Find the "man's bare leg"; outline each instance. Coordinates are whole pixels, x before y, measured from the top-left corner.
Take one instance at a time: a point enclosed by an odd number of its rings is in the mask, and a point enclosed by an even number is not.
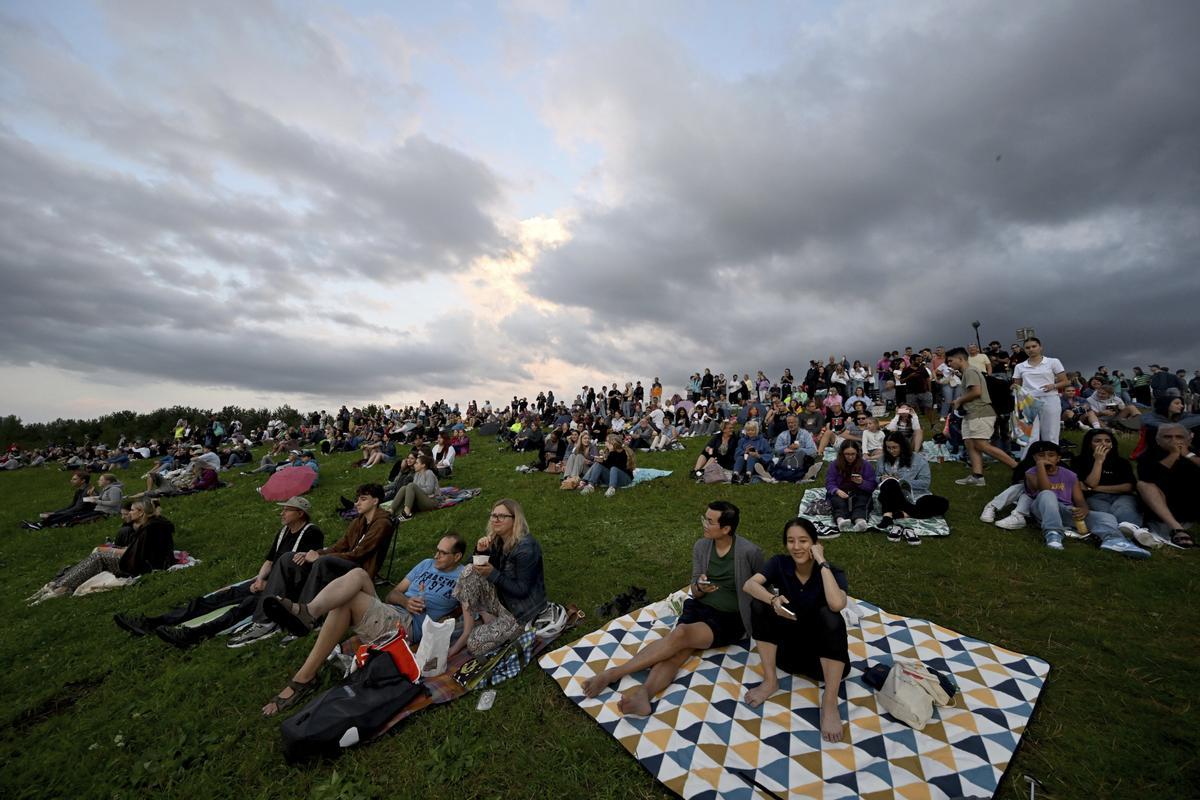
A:
[[[691,623],[676,626],[668,635],[649,645],[624,664],[603,671],[584,682],[583,687],[586,697],[596,697],[609,685],[630,674],[652,666],[673,656],[683,650],[702,650],[710,646],[713,638],[712,629],[704,623]]]
[[[1157,518],[1165,523],[1173,530],[1183,527],[1180,523],[1171,513],[1167,504],[1165,496],[1161,489],[1155,484],[1139,481],[1136,487],[1139,495],[1145,504]]]
[[[309,613],[314,619],[318,619],[338,607],[348,604],[359,594],[365,594],[371,597],[377,596],[373,582],[363,569],[356,568],[332,581],[324,587],[320,591],[307,605]]]
[[[652,667],[645,683],[632,689],[618,700],[618,708],[623,715],[638,716],[648,716],[651,712],[651,702],[654,697],[674,680],[680,669],[697,651],[690,649],[685,649],[666,659],[657,663]]]
[[[820,662],[825,684],[823,692],[820,719],[823,740],[833,743],[842,741],[844,724],[840,716],[839,701],[839,689],[845,666],[844,662],[821,658]]]
[[[744,696],[744,701],[752,708],[760,706],[773,694],[778,690],[778,680],[776,668],[777,645],[769,642],[756,640],[757,646],[764,675],[763,681],[755,688],[747,691]]]

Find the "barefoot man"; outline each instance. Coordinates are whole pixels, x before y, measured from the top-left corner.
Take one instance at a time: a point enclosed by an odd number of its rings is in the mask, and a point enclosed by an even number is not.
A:
[[[651,699],[672,681],[680,668],[696,653],[711,647],[721,647],[740,641],[750,633],[751,599],[741,590],[745,583],[763,568],[762,550],[750,540],[735,536],[741,514],[736,506],[726,501],[711,502],[702,517],[703,536],[693,547],[691,597],[686,600],[676,626],[668,635],[646,647],[625,664],[606,670],[584,682],[585,696],[596,697],[608,686],[633,673],[650,667],[646,682],[625,694],[617,705],[622,714],[634,716],[651,714]]]

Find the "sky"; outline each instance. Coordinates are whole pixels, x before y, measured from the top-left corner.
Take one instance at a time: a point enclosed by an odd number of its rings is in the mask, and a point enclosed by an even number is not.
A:
[[[32,422],[176,405],[323,408],[379,402],[498,400],[547,388],[572,398],[580,386],[659,377],[670,390],[694,372],[803,371],[811,357],[877,358],[884,349],[966,344],[977,319],[984,342],[1031,326],[1069,370],[1154,364],[1200,368],[1200,101],[1200,4],[1190,1],[674,2],[320,3],[253,0],[5,2],[0,8],[0,411]]]

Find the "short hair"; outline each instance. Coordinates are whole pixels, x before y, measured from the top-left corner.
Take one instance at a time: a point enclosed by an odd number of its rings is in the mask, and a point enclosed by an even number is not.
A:
[[[809,519],[798,516],[790,519],[784,524],[782,531],[782,542],[786,546],[788,532],[794,527],[799,527],[806,531],[814,543],[819,539],[819,533],[817,528]]]
[[[417,461],[422,464],[428,469],[435,469],[436,463],[431,455],[423,453],[418,457]]]
[[[1165,434],[1170,432],[1181,431],[1189,442],[1192,437],[1191,431],[1186,426],[1176,423],[1166,423],[1159,426],[1155,436],[1155,443],[1162,447],[1166,438]]]
[[[748,431],[752,428],[756,434],[760,429],[760,423],[755,419],[748,419],[743,427],[743,434],[748,435]]]
[[[78,478],[82,480],[86,486],[86,484],[90,483],[90,474],[85,471],[77,470],[72,473],[72,477]]]
[[[948,350],[946,350],[944,354],[947,359],[951,357],[966,358],[968,357],[968,353],[966,349],[960,346],[956,346]]]
[[[738,507],[729,501],[721,500],[717,500],[709,503],[707,509],[719,511],[718,525],[721,527],[729,527],[731,535],[735,535],[740,521],[740,511]]]
[[[384,500],[384,491],[382,486],[377,483],[366,483],[358,486],[355,491],[355,497],[368,496],[374,497],[381,502]]]
[[[1057,443],[1045,440],[1040,440],[1035,442],[1029,447],[1028,454],[1032,456],[1042,452],[1052,452],[1057,454],[1061,454],[1060,446]]]
[[[455,531],[448,531],[438,540],[450,538],[453,542],[451,550],[454,554],[464,555],[466,548],[465,538]]]

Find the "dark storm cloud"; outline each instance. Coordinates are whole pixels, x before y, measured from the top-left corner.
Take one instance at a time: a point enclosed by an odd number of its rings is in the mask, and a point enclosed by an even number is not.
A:
[[[569,242],[540,259],[530,279],[540,297],[591,310],[591,336],[641,323],[654,325],[669,339],[707,345],[713,364],[795,366],[831,352],[877,356],[882,347],[965,341],[975,317],[1005,343],[1021,325],[1044,330],[1055,351],[1071,358],[1115,361],[1164,351],[1197,362],[1200,347],[1186,330],[1194,318],[1197,210],[1200,202],[1200,106],[1192,97],[1200,76],[1200,56],[1192,38],[1200,20],[1196,3],[1088,3],[1016,6],[948,4],[925,22],[907,6],[860,25],[847,22],[826,37],[798,39],[794,56],[776,70],[729,83],[688,62],[664,36],[614,37],[583,48],[551,94],[548,115],[577,137],[594,138],[606,151],[602,172],[622,189],[620,203],[586,208]]]

